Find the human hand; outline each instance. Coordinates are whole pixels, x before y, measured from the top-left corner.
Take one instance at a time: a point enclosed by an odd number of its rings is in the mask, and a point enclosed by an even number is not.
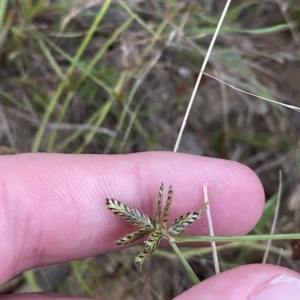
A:
[[[130,232],[132,228],[122,220],[116,217],[106,208],[105,198],[113,197],[152,215],[155,205],[157,190],[161,181],[167,186],[172,183],[174,190],[172,213],[176,216],[201,207],[202,191],[202,184],[207,182],[210,193],[223,186],[210,205],[216,235],[236,235],[248,233],[260,218],[264,204],[264,194],[262,186],[256,175],[248,168],[235,162],[170,152],[147,152],[127,155],[75,155],[53,154],[24,154],[0,157],[0,285],[21,272],[36,267],[87,257],[106,252],[121,249],[113,242]],[[177,300],[190,299],[284,299],[299,299],[300,285],[300,275],[288,269],[277,266],[257,264],[244,266],[224,272],[200,283],[177,297]],[[204,216],[186,231],[188,235],[208,235],[207,225]],[[0,299],[53,299],[59,296],[40,294],[21,295],[13,294],[0,297]],[[270,293],[261,296],[260,292]]]

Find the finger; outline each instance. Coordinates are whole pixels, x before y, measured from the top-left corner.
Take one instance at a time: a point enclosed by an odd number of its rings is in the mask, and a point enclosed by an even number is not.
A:
[[[52,154],[25,154],[0,157],[0,260],[1,266],[0,283],[17,273],[33,267],[91,256],[119,248],[114,241],[134,230],[132,226],[111,213],[105,205],[105,198],[110,197],[116,198],[132,206],[137,207],[149,215],[154,216],[158,188],[161,181],[167,186],[172,183],[174,191],[173,202],[170,214],[171,220],[191,210],[198,210],[203,203],[202,184],[207,182],[210,194],[222,185],[221,189],[210,205],[216,235],[232,234],[242,234],[250,231],[261,215],[264,203],[264,194],[260,181],[250,169],[238,163],[222,160],[169,152],[150,152],[126,155],[74,155]],[[187,234],[207,235],[207,227],[204,217],[190,228]]]
[[[221,273],[206,280],[183,293],[174,299],[179,300],[191,299],[212,300],[217,299],[228,300],[236,299],[243,300],[259,300],[270,299],[275,300],[288,299],[290,300],[299,299],[300,291],[300,275],[292,270],[278,266],[263,264],[256,264],[243,266]]]

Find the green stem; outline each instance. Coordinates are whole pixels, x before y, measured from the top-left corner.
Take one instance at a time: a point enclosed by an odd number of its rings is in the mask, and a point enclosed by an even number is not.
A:
[[[183,265],[188,273],[195,284],[197,284],[201,281],[199,279],[190,266],[187,261],[182,254],[180,250],[175,243],[170,241],[170,243],[173,249],[178,256]]]
[[[291,233],[289,234],[273,234],[255,235],[233,236],[184,236],[174,237],[176,243],[197,242],[213,242],[211,241],[220,242],[224,242],[245,241],[250,241],[271,240],[287,240],[300,239],[300,234],[298,233]]]
[[[35,274],[34,276],[34,271],[32,270],[30,270],[25,272],[24,271],[23,276],[24,276],[26,280],[33,292],[39,292],[43,290],[41,289],[36,281]]]

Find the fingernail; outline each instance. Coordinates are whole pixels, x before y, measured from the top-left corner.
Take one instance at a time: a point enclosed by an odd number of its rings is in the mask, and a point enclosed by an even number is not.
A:
[[[266,284],[260,287],[251,298],[251,300],[270,300],[268,299],[277,300],[287,299],[292,300],[299,300],[300,290],[300,279],[286,275],[281,275],[276,277],[272,280]]]

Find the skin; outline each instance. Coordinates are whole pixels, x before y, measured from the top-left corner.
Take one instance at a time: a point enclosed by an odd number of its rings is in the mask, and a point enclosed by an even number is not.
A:
[[[164,183],[166,189],[172,183],[174,192],[170,216],[170,221],[189,211],[197,210],[203,205],[202,185],[207,182],[210,195],[221,186],[220,190],[211,203],[211,212],[216,235],[234,235],[245,234],[253,228],[261,216],[264,205],[264,192],[260,181],[253,171],[244,165],[230,161],[170,152],[146,152],[137,154],[119,155],[78,155],[56,154],[25,154],[0,156],[0,285],[21,272],[36,267],[93,256],[99,254],[120,249],[114,241],[132,231],[132,226],[110,212],[105,205],[105,198],[113,197],[140,209],[151,216],[154,216],[156,197],[160,182]],[[221,273],[195,286],[175,299],[190,299],[218,299],[243,299],[247,299],[259,284],[263,284],[278,274],[288,274],[299,275],[290,270],[278,266],[262,265],[247,265]],[[186,231],[185,235],[208,235],[205,213],[200,220]],[[43,294],[12,295],[0,296],[0,299],[60,299],[57,295]],[[239,296],[235,297],[237,283],[239,287]],[[261,275],[250,279],[249,274],[257,274]],[[64,299],[72,298],[60,296]]]

